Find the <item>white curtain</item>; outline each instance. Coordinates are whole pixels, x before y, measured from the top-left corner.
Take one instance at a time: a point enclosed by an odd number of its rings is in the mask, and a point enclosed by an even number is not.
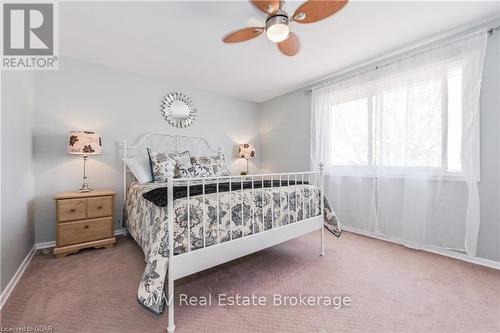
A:
[[[486,47],[487,33],[483,30],[443,43],[439,46],[417,52],[398,61],[312,91],[311,164],[316,170],[321,161],[326,165],[326,190],[343,225],[353,230],[377,235],[417,248],[423,245],[464,251],[475,257],[480,220],[478,187],[479,175],[479,99],[484,55]]]

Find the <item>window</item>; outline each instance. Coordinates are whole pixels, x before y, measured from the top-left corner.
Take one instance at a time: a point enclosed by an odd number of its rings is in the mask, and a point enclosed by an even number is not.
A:
[[[330,128],[332,132],[330,136],[330,165],[334,167],[353,167],[361,169],[369,169],[375,167],[383,168],[388,170],[401,169],[418,172],[461,173],[462,103],[462,71],[460,66],[452,66],[445,70],[433,68],[408,74],[404,79],[378,81],[367,89],[363,89],[363,96],[352,97],[330,105]]]
[[[477,240],[481,214],[478,186],[480,179],[480,102],[484,57],[488,38],[485,30],[481,29],[413,50],[405,50],[399,59],[391,57],[373,68],[367,66],[346,75],[332,77],[333,81],[311,88],[311,167],[315,170],[322,169],[325,176],[322,180],[336,200],[338,213],[361,229],[393,239],[446,248],[463,249],[472,256],[477,253]]]
[[[370,144],[368,136],[369,129],[368,122],[368,98],[364,98],[337,105],[332,105],[333,118],[331,116],[333,133],[332,137],[334,150],[334,154],[332,154],[332,165],[368,166],[368,148]]]

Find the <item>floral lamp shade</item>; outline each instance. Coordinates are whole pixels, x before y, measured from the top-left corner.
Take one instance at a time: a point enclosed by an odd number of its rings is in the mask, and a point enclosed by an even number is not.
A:
[[[255,146],[251,144],[241,144],[239,147],[239,157],[242,158],[249,160],[250,159],[254,157],[255,157],[256,152],[255,150]]]
[[[86,155],[94,155],[101,154],[102,150],[102,143],[100,135],[94,132],[88,131],[71,131],[69,134],[67,150],[67,153],[71,154]]]

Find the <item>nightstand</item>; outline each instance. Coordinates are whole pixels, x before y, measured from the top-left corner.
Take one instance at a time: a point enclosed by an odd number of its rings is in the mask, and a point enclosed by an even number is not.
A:
[[[116,241],[113,228],[114,222],[114,201],[116,193],[112,190],[95,190],[86,193],[72,192],[64,192],[56,194],[54,197],[56,204],[56,245],[54,252],[56,258],[60,258],[72,253],[78,252],[80,249],[93,247],[96,248],[104,247],[108,248],[114,246]]]

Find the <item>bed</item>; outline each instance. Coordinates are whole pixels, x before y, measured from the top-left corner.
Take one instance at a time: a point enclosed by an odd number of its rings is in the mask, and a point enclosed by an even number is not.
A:
[[[323,186],[323,168],[319,165],[319,171],[232,176],[190,177],[174,178],[174,166],[168,163],[166,182],[160,183],[150,182],[142,184],[130,177],[130,171],[125,162],[123,169],[124,195],[124,230],[131,235],[144,252],[146,266],[138,291],[138,301],[145,308],[157,314],[162,313],[166,304],[168,308],[168,332],[174,332],[174,281],[181,278],[317,230],[321,230],[318,248],[321,256],[325,254],[323,226],[338,237],[342,233],[337,219],[324,195]],[[215,151],[204,138],[177,136],[161,133],[146,133],[132,146],[124,144],[124,160],[147,155],[148,148],[166,152],[178,153],[188,151],[191,156],[221,155],[220,149]]]

